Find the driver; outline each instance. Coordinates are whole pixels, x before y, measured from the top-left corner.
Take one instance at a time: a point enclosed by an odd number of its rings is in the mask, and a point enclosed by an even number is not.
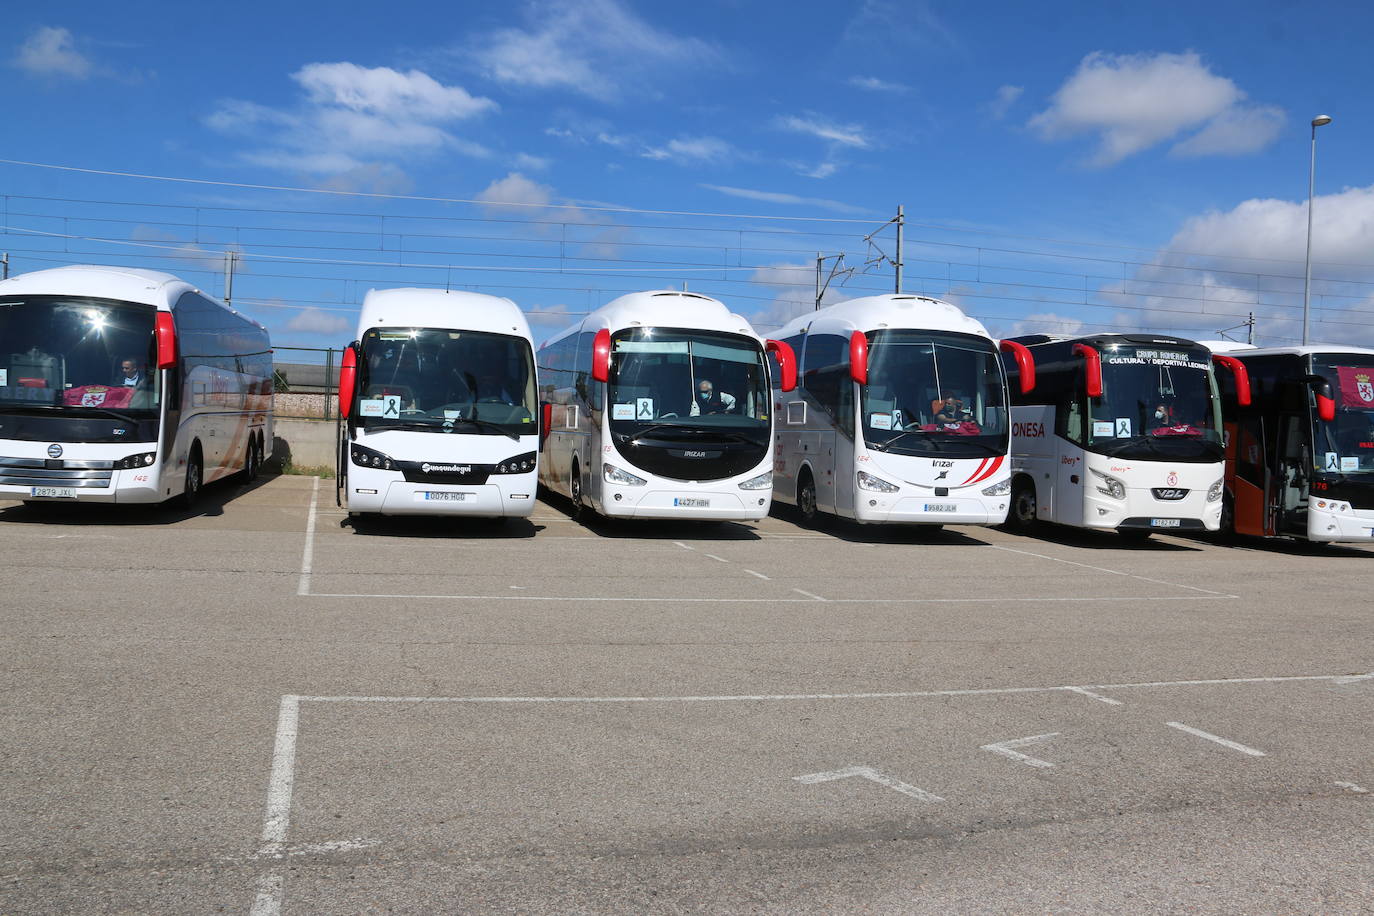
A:
[[[517,401],[496,373],[487,372],[480,375],[477,380],[476,397],[478,401],[497,402],[508,404],[513,404]]]
[[[932,406],[935,411],[934,419],[936,423],[952,424],[961,422],[969,418],[971,413],[965,406],[963,399],[953,389],[947,389],[942,392],[941,400],[935,402]]]
[[[727,392],[716,392],[712,381],[708,379],[702,379],[698,384],[697,396],[693,402],[688,415],[692,416],[721,414],[733,412],[737,402],[735,397]]]
[[[135,358],[127,357],[121,361],[120,369],[116,374],[115,387],[138,387],[144,384],[145,379],[139,363]]]

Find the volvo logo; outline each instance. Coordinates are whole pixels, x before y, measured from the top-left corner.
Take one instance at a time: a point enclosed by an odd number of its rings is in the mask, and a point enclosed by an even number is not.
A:
[[[63,453],[63,447],[59,444],[52,444],[48,447],[47,452],[48,456],[52,458],[57,458],[61,457]]]

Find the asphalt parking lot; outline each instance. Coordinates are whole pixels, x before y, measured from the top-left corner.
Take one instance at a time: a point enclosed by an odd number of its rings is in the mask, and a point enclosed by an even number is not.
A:
[[[0,913],[869,912],[1374,912],[1374,636],[1370,603],[1374,550],[1158,537],[1140,547],[1076,531],[1020,536],[986,528],[870,529],[835,523],[810,531],[781,516],[755,524],[574,523],[560,503],[539,503],[531,521],[391,520],[354,527],[334,505],[332,481],[278,476],[248,487],[214,486],[197,514],[0,504],[3,670],[0,777]]]

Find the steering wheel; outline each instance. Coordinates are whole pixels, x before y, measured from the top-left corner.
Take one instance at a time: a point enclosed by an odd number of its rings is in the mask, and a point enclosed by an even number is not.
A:
[[[400,413],[403,414],[417,414],[424,415],[428,412],[417,408],[401,408]]]
[[[658,419],[676,418],[680,418],[678,414],[673,412],[665,413],[660,415]]]

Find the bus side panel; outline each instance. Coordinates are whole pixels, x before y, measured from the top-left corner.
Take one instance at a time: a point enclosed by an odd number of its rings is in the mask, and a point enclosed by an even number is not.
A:
[[[775,409],[774,499],[789,505],[795,505],[798,480],[803,464],[803,443],[809,411],[805,402],[795,393],[779,394]]]
[[[1060,521],[1054,510],[1056,504],[1055,477],[1060,458],[1058,440],[1054,433],[1054,409],[1045,405],[1012,406],[1010,447],[1013,478],[1020,474],[1028,477],[1035,487],[1038,518],[1047,521]]]

